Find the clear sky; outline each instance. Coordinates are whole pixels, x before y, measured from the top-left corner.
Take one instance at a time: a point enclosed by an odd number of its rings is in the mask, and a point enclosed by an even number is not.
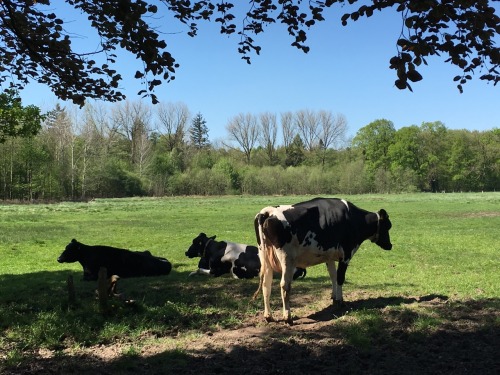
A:
[[[394,86],[395,72],[389,69],[389,59],[396,54],[396,41],[401,30],[401,20],[399,15],[390,11],[381,12],[368,19],[363,18],[344,27],[339,23],[345,8],[335,7],[329,12],[327,20],[314,26],[308,33],[309,54],[305,54],[289,44],[293,41],[283,25],[272,25],[254,39],[262,47],[261,56],[252,56],[252,64],[248,65],[237,51],[238,35],[226,36],[220,34],[215,24],[200,24],[199,36],[192,38],[186,35],[186,27],[174,22],[167,16],[154,20],[161,28],[169,49],[179,65],[174,82],[162,84],[155,92],[161,102],[181,102],[187,105],[193,116],[199,112],[206,118],[210,141],[225,138],[228,120],[241,113],[257,114],[267,111],[278,114],[287,111],[295,112],[302,109],[330,111],[334,114],[344,114],[348,123],[348,136],[354,136],[359,129],[380,118],[391,120],[396,128],[440,120],[450,129],[488,130],[500,127],[500,85],[495,86],[476,79],[464,85],[464,93],[460,94],[452,78],[461,72],[440,58],[428,59],[429,66],[422,68],[423,81],[412,84],[413,92],[399,90]],[[139,81],[132,78],[141,65],[131,54],[120,52],[117,68],[124,78],[121,86],[129,101],[141,100],[136,93],[141,89]],[[53,108],[57,100],[48,88],[32,83],[21,94],[24,105],[33,104],[45,109]],[[57,4],[52,9],[79,30],[78,44],[96,49],[97,43],[83,23],[86,17],[62,8],[60,12]]]

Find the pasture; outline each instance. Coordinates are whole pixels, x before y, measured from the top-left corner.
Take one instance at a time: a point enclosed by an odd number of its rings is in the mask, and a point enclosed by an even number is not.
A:
[[[335,371],[355,373],[464,373],[485,374],[494,372],[500,350],[500,193],[454,194],[417,194],[340,196],[371,212],[385,207],[393,224],[391,235],[393,250],[388,252],[367,241],[359,249],[348,267],[344,289],[345,306],[332,306],[330,298],[331,284],[324,264],[310,268],[305,279],[293,282],[291,302],[295,323],[291,328],[281,322],[268,324],[262,320],[262,297],[251,301],[259,280],[233,280],[229,278],[187,277],[197,267],[198,259],[188,259],[184,253],[198,234],[217,235],[217,239],[256,244],[253,217],[263,206],[294,203],[311,198],[302,196],[248,196],[99,199],[86,203],[0,205],[0,374],[36,374],[92,372],[96,374],[181,373],[229,374],[244,368],[254,374],[296,374],[314,371],[320,373]],[[81,264],[60,264],[55,260],[73,238],[90,245],[100,244],[136,250],[150,250],[153,254],[167,258],[174,266],[169,276],[119,280],[118,287],[134,303],[112,300],[112,309],[106,314],[101,313],[95,296],[96,282],[83,282]],[[282,316],[278,274],[273,283],[272,301],[276,316]],[[66,282],[69,275],[73,276],[76,294],[75,302],[69,301]]]

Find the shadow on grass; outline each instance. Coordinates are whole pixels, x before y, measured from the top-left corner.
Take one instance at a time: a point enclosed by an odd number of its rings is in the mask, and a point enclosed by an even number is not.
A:
[[[235,317],[243,320],[261,310],[261,299],[253,304],[248,301],[258,285],[258,280],[234,280],[223,278],[188,278],[188,272],[174,272],[164,277],[123,279],[119,287],[138,302],[134,307],[117,306],[114,314],[104,317],[98,313],[94,293],[96,282],[81,282],[81,272],[62,271],[0,276],[0,328],[5,336],[0,341],[0,374],[78,374],[82,373],[105,374],[192,374],[202,372],[206,374],[231,374],[238,372],[257,374],[351,373],[362,374],[470,374],[489,374],[498,365],[497,354],[500,350],[499,299],[468,301],[449,301],[446,296],[432,295],[410,298],[393,296],[359,299],[338,307],[330,306],[307,317],[309,322],[288,327],[279,323],[262,328],[263,335],[247,334],[239,337]],[[171,345],[177,349],[142,350],[139,335],[144,332],[151,337],[167,338],[179,343]],[[78,306],[68,305],[66,282],[68,274],[74,275]],[[192,346],[188,338],[177,339],[179,332],[195,331],[204,344]],[[309,282],[295,281],[305,293],[317,290],[316,281]],[[69,355],[65,350],[75,346],[89,349],[83,354]],[[106,358],[101,352],[114,348],[116,354]],[[44,358],[39,348],[50,348],[49,358]],[[229,340],[224,332],[232,332]],[[219,324],[215,330],[211,328],[213,324]],[[250,328],[256,325],[254,318]]]
[[[350,326],[339,321],[330,325],[304,328],[300,326],[267,328],[262,338],[251,335],[234,340],[228,340],[224,337],[207,340],[207,345],[201,349],[178,348],[150,354],[123,355],[104,361],[97,355],[81,355],[71,356],[62,354],[51,358],[34,358],[17,366],[3,369],[5,374],[52,374],[56,373],[133,374],[230,374],[238,373],[263,374],[351,373],[366,374],[493,374],[498,368],[498,353],[500,349],[500,334],[498,328],[498,299],[447,303],[438,296],[425,296],[415,300],[390,298],[364,302],[376,310],[385,310],[378,315],[376,328],[366,322],[361,322],[355,329],[363,335],[366,341],[363,346],[350,341]],[[424,304],[433,303],[432,313],[440,317],[441,321],[434,329],[420,329],[408,320],[404,309],[384,309],[393,306],[415,302]]]
[[[248,297],[256,290],[258,281],[250,283],[245,280],[228,280],[208,278],[193,280],[188,277],[189,272],[178,272],[174,270],[168,276],[121,279],[118,284],[118,292],[123,294],[123,299],[110,299],[106,313],[102,313],[96,295],[97,282],[82,281],[82,272],[55,271],[16,275],[0,275],[0,335],[4,336],[6,340],[0,340],[0,352],[10,351],[14,352],[20,348],[30,351],[40,347],[56,350],[74,346],[106,345],[123,337],[132,339],[146,332],[154,336],[167,337],[191,330],[210,331],[220,327],[228,327],[245,318],[247,311],[258,308]],[[66,282],[68,275],[72,275],[74,280],[75,298],[73,303],[70,299]]]
[[[351,312],[355,311],[371,309],[382,309],[388,307],[394,307],[411,304],[417,302],[421,302],[437,300],[442,301],[447,301],[449,297],[442,295],[429,295],[417,298],[413,297],[378,297],[346,302],[339,304],[333,304],[320,311],[314,313],[308,316],[308,318],[317,321],[327,321],[341,317]]]

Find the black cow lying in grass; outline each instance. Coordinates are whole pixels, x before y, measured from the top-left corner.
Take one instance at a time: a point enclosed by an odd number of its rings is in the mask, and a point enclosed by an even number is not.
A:
[[[190,258],[201,257],[198,264],[198,269],[188,276],[199,275],[211,275],[216,277],[230,273],[234,278],[243,279],[249,279],[258,276],[260,271],[261,265],[258,253],[258,248],[255,246],[223,241],[215,241],[216,236],[208,237],[205,233],[201,233],[193,240],[192,244],[184,254]],[[302,268],[296,268],[294,275],[294,280],[300,277],[305,277],[307,271]]]
[[[88,281],[97,280],[100,267],[106,267],[108,276],[117,275],[122,278],[148,276],[153,276],[166,275],[170,273],[172,266],[167,259],[154,256],[148,251],[133,251],[107,246],[98,245],[94,246],[85,245],[74,239],[66,246],[64,252],[56,259],[60,263],[69,263],[78,262],[82,265],[84,273],[82,278]]]

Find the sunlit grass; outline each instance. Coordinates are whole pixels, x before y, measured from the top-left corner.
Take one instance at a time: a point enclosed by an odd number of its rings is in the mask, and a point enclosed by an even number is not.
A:
[[[132,341],[126,355],[135,356],[138,347],[134,342],[150,337],[166,338],[239,326],[248,317],[257,315],[262,309],[261,297],[252,302],[251,298],[258,285],[258,280],[232,280],[228,278],[188,278],[187,274],[197,268],[197,259],[188,259],[184,254],[194,237],[203,232],[223,240],[255,244],[253,217],[264,206],[299,202],[311,197],[232,197],[197,197],[100,199],[87,203],[62,203],[50,205],[0,205],[0,349],[9,363],[19,360],[20,353],[40,347],[57,350],[127,340]],[[345,197],[360,207],[374,211],[385,207],[394,225],[390,235],[395,248],[388,253],[367,241],[350,263],[344,290],[346,300],[442,295],[451,300],[478,299],[499,299],[500,291],[498,229],[500,225],[500,193],[481,194],[442,194],[366,195]],[[59,264],[56,259],[73,237],[86,244],[102,244],[137,250],[149,249],[153,254],[168,258],[174,266],[169,276],[121,280],[118,287],[133,304],[114,299],[109,315],[101,315],[95,296],[95,283],[82,281],[82,270],[79,264]],[[320,309],[329,304],[330,282],[324,264],[308,269],[307,278],[293,283],[292,310],[294,314]],[[353,345],[367,348],[382,329],[383,319],[375,309],[365,309],[348,315],[337,322]],[[408,331],[424,334],[440,324],[442,318],[431,312],[393,306],[400,320],[411,322]],[[72,275],[78,297],[75,305],[69,304],[65,281]],[[272,306],[280,313],[281,305],[278,281],[274,280]],[[312,296],[306,302],[299,296]]]

